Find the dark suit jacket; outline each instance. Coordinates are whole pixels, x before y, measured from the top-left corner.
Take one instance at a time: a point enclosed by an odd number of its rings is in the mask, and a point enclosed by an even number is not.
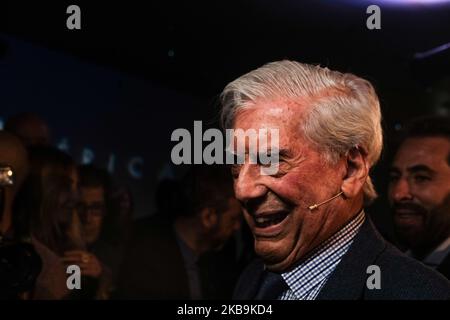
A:
[[[178,244],[172,222],[165,218],[156,216],[142,219],[136,222],[131,239],[127,246],[119,276],[118,286],[113,298],[118,299],[190,299],[189,281],[182,254]],[[206,254],[198,259],[199,275],[204,299],[230,299],[239,275],[244,267],[237,261],[234,241],[231,241],[219,251]]]
[[[384,240],[374,227],[368,216],[365,221],[348,251],[344,256],[318,295],[317,300],[330,300],[381,299],[385,300],[428,299],[450,299],[450,282],[438,273],[418,262],[406,256]],[[264,267],[261,260],[255,260],[244,271],[235,289],[233,299],[253,299],[258,291]],[[381,289],[368,289],[366,283],[369,276],[366,269],[371,265],[376,265],[380,267],[381,275]]]
[[[450,279],[450,253],[444,260],[437,268],[436,270],[446,277],[448,279]]]

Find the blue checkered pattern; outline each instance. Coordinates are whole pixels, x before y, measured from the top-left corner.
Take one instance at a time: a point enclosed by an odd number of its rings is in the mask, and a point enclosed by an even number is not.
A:
[[[348,250],[365,219],[365,213],[362,211],[341,229],[311,252],[296,268],[288,272],[281,274],[290,289],[280,295],[279,300],[314,300],[318,295],[320,291],[341,260],[343,256]]]

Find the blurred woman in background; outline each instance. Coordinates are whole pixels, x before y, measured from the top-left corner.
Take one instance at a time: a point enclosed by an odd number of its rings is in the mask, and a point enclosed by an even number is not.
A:
[[[76,168],[72,158],[60,150],[50,147],[34,147],[29,149],[30,172],[16,198],[14,208],[14,223],[17,236],[25,241],[31,242],[43,261],[43,268],[37,280],[36,286],[31,295],[31,299],[67,299],[70,294],[66,284],[67,276],[65,266],[61,258],[66,250],[84,249],[84,243],[82,239],[79,218],[76,210],[78,201]]]

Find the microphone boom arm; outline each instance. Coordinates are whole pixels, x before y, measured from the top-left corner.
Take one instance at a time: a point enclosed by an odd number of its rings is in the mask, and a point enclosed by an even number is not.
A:
[[[341,192],[340,192],[331,198],[322,202],[321,203],[312,205],[307,208],[312,211],[313,211],[318,208],[318,207],[331,201],[343,194],[342,190]]]

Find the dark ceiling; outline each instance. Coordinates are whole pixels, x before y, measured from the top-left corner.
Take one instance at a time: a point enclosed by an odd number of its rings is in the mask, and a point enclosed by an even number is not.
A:
[[[214,95],[228,82],[240,74],[271,60],[289,58],[307,62],[319,63],[345,71],[350,71],[392,86],[402,83],[406,79],[423,78],[423,73],[433,78],[443,66],[448,67],[449,54],[435,58],[431,64],[413,61],[412,57],[414,53],[431,49],[442,44],[450,42],[450,6],[390,7],[381,5],[382,29],[370,31],[366,27],[366,6],[363,0],[355,0],[356,5],[351,5],[351,1],[292,0],[288,1],[173,1],[134,1],[105,2],[99,1],[38,1],[31,3],[17,1],[6,3],[6,10],[2,10],[3,31],[26,40],[77,56],[88,61],[114,67],[129,73],[145,77],[156,83],[203,97]],[[66,7],[71,4],[80,5],[82,13],[82,30],[70,31],[66,29]]]

